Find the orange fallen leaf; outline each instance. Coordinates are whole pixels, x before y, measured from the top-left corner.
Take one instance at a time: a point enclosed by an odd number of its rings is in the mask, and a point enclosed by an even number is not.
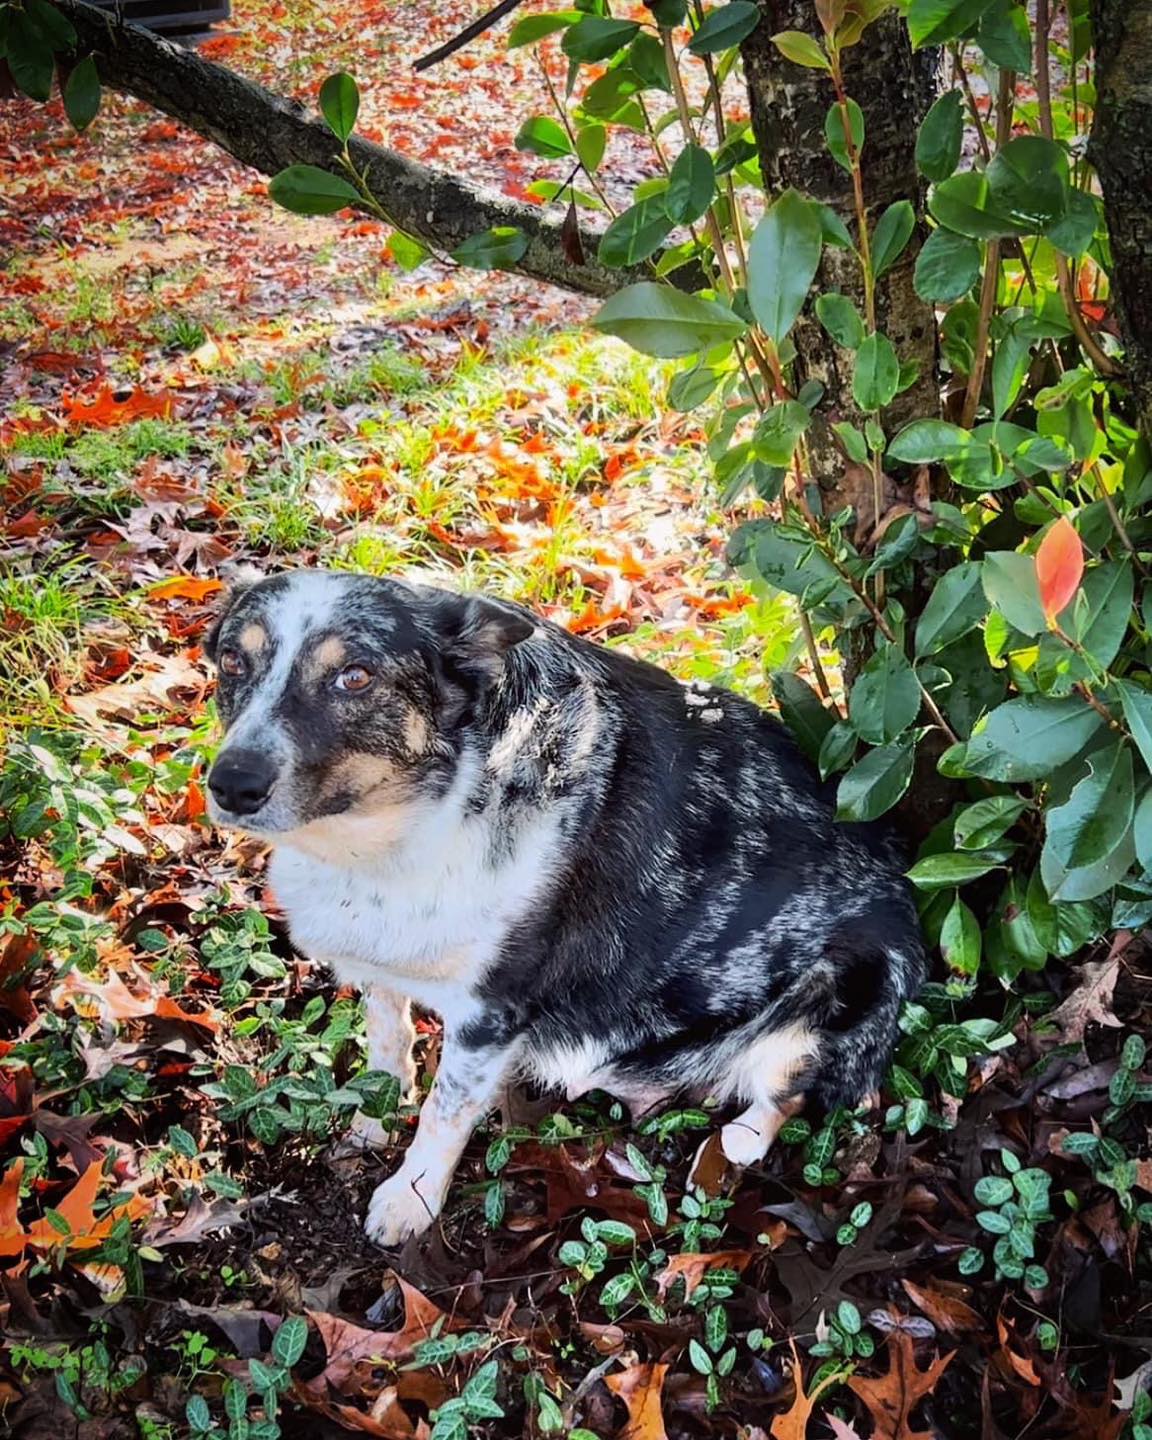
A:
[[[719,1268],[732,1269],[742,1273],[755,1255],[752,1250],[724,1250],[708,1254],[682,1253],[671,1257],[667,1265],[656,1277],[658,1292],[663,1298],[678,1277],[685,1281],[685,1300],[689,1299],[709,1271]]]
[[[176,576],[152,586],[147,594],[150,600],[172,599],[176,598],[200,601],[224,589],[223,581],[215,579],[186,576]]]
[[[109,427],[147,418],[170,418],[173,407],[173,397],[169,394],[151,394],[137,386],[125,391],[116,391],[107,383],[94,390],[90,389],[74,394],[66,391],[60,396],[66,422],[95,427]]]
[[[927,1370],[920,1370],[916,1363],[912,1339],[903,1330],[897,1330],[888,1339],[890,1368],[886,1374],[878,1377],[851,1376],[846,1382],[868,1408],[876,1427],[872,1440],[933,1440],[932,1431],[912,1429],[912,1413],[923,1399],[933,1392],[940,1377],[953,1358],[955,1352],[934,1359]]]
[[[1061,516],[1048,530],[1036,552],[1035,563],[1041,601],[1045,615],[1050,625],[1072,600],[1079,588],[1084,572],[1084,556],[1082,543],[1077,532],[1067,518]]]
[[[109,1018],[117,1020],[155,1017],[189,1022],[214,1032],[219,1029],[220,1017],[212,1008],[202,1011],[189,1011],[168,994],[154,989],[142,996],[134,995],[120,975],[111,970],[105,977],[89,976],[73,970],[64,977],[54,994],[54,1000],[79,997],[92,997]]]
[[[103,1178],[101,1160],[93,1161],[55,1209],[69,1227],[67,1235],[59,1230],[47,1219],[36,1220],[24,1230],[19,1224],[16,1211],[23,1163],[20,1159],[6,1174],[0,1189],[0,1255],[21,1255],[26,1246],[46,1250],[64,1246],[69,1250],[95,1248],[105,1241],[119,1219],[135,1220],[152,1211],[151,1202],[138,1195],[110,1210],[98,1220],[92,1209]]]
[[[982,1330],[984,1323],[982,1317],[970,1306],[958,1298],[931,1286],[920,1286],[905,1278],[902,1282],[905,1291],[913,1302],[938,1328],[952,1334]]]
[[[20,1188],[24,1167],[24,1157],[18,1157],[7,1169],[0,1180],[0,1257],[18,1257],[23,1254],[26,1239],[17,1219]]]
[[[617,1440],[667,1440],[661,1406],[661,1390],[668,1368],[667,1364],[636,1364],[621,1372],[604,1377],[606,1386],[625,1403],[628,1413],[628,1421],[618,1433]]]
[[[773,1421],[770,1433],[774,1440],[806,1440],[807,1426],[816,1403],[838,1376],[830,1375],[810,1394],[805,1391],[802,1365],[793,1339],[789,1338],[793,1361],[791,1374],[795,1390],[795,1397],[789,1410],[776,1416]]]

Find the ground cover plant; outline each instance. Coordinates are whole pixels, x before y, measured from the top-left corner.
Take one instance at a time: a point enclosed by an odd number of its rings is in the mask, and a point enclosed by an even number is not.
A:
[[[1148,668],[1148,346],[1131,174],[1141,154],[1139,66],[1151,7],[938,0],[580,6],[543,15],[529,5],[413,76],[409,62],[472,18],[410,3],[321,10],[260,3],[190,60],[123,37],[75,3],[0,6],[8,72],[25,97],[1,112],[3,274],[4,766],[0,781],[0,1275],[4,1339],[0,1413],[16,1435],[267,1437],[316,1434],[839,1437],[1149,1435],[1149,1220],[1146,926],[1152,901],[1152,702]],[[776,704],[854,820],[894,814],[904,829],[937,971],[913,1006],[878,1110],[797,1117],[766,1166],[733,1177],[701,1140],[717,1123],[709,1110],[675,1109],[633,1127],[610,1096],[570,1105],[527,1097],[475,1138],[439,1230],[387,1258],[363,1241],[356,1214],[389,1159],[341,1154],[340,1136],[357,1107],[408,1129],[390,1077],[364,1072],[358,1003],[288,947],[257,848],[206,829],[199,778],[212,743],[210,679],[199,648],[229,560],[416,573],[522,598],[585,634]],[[407,202],[397,152],[495,186],[457,194],[458,216]],[[246,90],[248,129],[207,109],[223,63],[316,111],[280,110]],[[117,88],[164,106],[273,176],[266,183]],[[438,1029],[423,1022],[422,1069],[434,1074]]]

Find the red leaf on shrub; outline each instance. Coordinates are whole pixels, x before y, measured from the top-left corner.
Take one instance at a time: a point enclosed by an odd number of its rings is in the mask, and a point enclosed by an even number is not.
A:
[[[1038,548],[1035,558],[1040,596],[1045,615],[1051,621],[1070,603],[1080,586],[1084,569],[1083,547],[1080,538],[1072,524],[1062,516],[1051,527]]]

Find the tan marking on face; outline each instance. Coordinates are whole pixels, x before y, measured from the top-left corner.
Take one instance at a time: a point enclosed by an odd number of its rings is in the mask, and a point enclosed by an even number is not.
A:
[[[252,653],[258,653],[263,649],[267,642],[268,637],[265,628],[257,622],[248,622],[241,631],[238,638],[241,648]]]
[[[405,746],[412,754],[422,754],[428,749],[430,736],[427,718],[417,709],[408,709],[405,715],[402,730]]]
[[[305,680],[310,683],[317,683],[333,671],[338,669],[346,662],[347,652],[345,644],[338,636],[329,636],[313,647],[303,660],[302,670]]]

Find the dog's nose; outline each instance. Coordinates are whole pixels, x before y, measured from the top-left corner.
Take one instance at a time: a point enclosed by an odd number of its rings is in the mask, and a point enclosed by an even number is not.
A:
[[[236,815],[251,815],[260,809],[273,787],[278,774],[273,763],[261,753],[250,750],[237,750],[223,753],[217,758],[208,775],[208,785],[214,798],[222,809]]]

